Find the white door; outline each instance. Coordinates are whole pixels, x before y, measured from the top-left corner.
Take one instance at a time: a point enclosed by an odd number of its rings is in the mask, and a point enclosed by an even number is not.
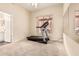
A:
[[[11,33],[11,16],[7,14],[6,13],[4,17],[5,19],[5,28],[4,41],[7,42],[11,42],[12,40],[11,36],[12,38]]]
[[[4,14],[0,12],[0,42],[4,41]]]

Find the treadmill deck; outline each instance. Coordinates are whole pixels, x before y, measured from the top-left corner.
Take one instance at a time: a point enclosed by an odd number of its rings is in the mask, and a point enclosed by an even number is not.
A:
[[[49,39],[50,38],[46,38],[46,42],[43,41],[43,37],[41,36],[31,36],[26,38],[29,40],[34,41],[41,43],[43,43],[47,44],[47,43]]]

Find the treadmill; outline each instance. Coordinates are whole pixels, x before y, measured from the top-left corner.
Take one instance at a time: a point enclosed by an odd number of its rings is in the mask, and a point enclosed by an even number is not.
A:
[[[46,22],[43,22],[45,23],[41,26],[40,27],[38,26],[35,28],[40,28],[41,30],[42,36],[33,36],[27,37],[28,40],[37,42],[47,44],[47,43],[49,39],[47,32],[47,27],[49,24],[47,20]]]

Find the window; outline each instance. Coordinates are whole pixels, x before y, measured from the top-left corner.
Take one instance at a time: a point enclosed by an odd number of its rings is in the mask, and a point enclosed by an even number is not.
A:
[[[48,19],[49,21],[48,20],[49,24],[47,27],[49,34],[52,30],[52,23],[53,17],[49,15],[50,16],[41,16],[37,17],[37,25],[35,26],[41,26],[45,23],[43,22],[46,22]],[[38,32],[41,32],[39,27],[38,29],[37,27]]]

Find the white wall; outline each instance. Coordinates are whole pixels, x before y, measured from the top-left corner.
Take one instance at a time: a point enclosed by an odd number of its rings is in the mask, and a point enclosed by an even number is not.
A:
[[[10,3],[6,4],[8,3],[4,4],[0,4],[0,11],[2,11],[11,15],[12,15],[13,23],[13,38],[14,40],[12,41],[17,41],[22,39],[26,37],[27,35],[28,37],[29,31],[29,16],[30,14],[28,13],[30,12],[25,9],[19,6],[12,4],[8,4]]]
[[[65,14],[68,9],[70,5],[70,3],[64,3],[63,6],[63,16]]]
[[[36,17],[39,16],[49,15],[53,15],[53,22],[52,20],[53,24],[52,30],[53,28],[53,30],[50,36],[52,40],[62,39],[60,38],[62,38],[63,26],[63,11],[62,13],[63,9],[61,5],[58,5],[54,6],[56,5],[49,7],[35,12],[33,12],[31,16],[32,16],[31,20],[29,21],[31,21],[30,25],[30,29],[31,33],[30,31],[31,35],[39,35],[37,31],[36,30],[36,24],[37,20]]]

